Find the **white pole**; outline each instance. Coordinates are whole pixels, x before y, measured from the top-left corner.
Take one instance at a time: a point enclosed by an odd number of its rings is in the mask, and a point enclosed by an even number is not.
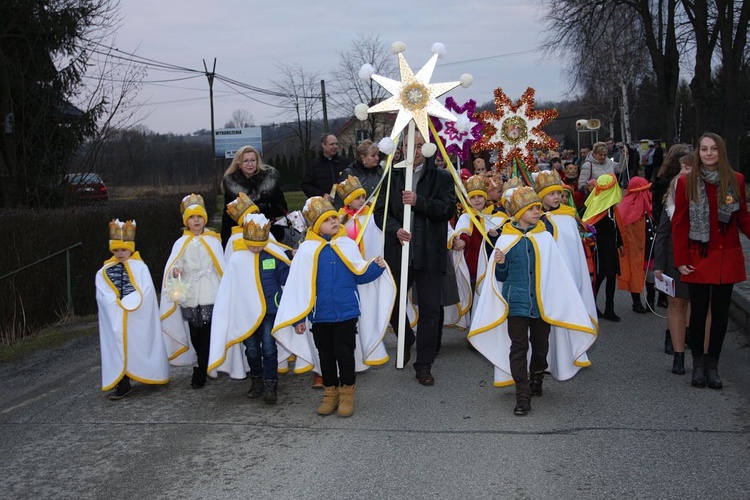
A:
[[[399,306],[398,329],[397,354],[397,368],[402,370],[404,366],[406,306],[408,279],[409,253],[410,242],[406,242],[402,244],[401,265],[401,269],[399,287]],[[412,119],[409,124],[408,135],[408,142],[409,146],[407,149],[405,172],[405,190],[412,191],[413,175],[413,167],[415,148],[415,123]],[[411,205],[404,204],[403,229],[411,233]],[[394,196],[398,193],[392,193]]]

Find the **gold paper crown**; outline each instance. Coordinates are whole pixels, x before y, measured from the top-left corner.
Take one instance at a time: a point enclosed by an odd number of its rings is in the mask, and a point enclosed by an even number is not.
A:
[[[488,192],[503,186],[502,176],[495,174],[489,176],[485,178],[485,182],[487,191]]]
[[[469,197],[476,195],[487,197],[487,190],[485,181],[483,177],[478,175],[474,175],[465,180],[465,186]]]
[[[316,196],[308,199],[302,211],[302,213],[307,223],[308,227],[312,228],[314,232],[318,232],[320,225],[324,219],[331,215],[338,215],[330,201],[320,196]]]
[[[362,186],[360,180],[354,176],[350,175],[344,180],[336,185],[336,190],[339,196],[343,201],[345,205],[349,205],[353,200],[362,195],[366,195],[366,192]]]
[[[518,220],[521,215],[529,208],[535,204],[542,205],[539,197],[536,193],[533,188],[527,186],[523,186],[516,189],[511,196],[509,203],[511,214]]]
[[[246,219],[243,226],[243,238],[246,244],[253,246],[261,246],[268,242],[271,224],[271,221],[267,221],[265,224],[261,224],[251,219]]]
[[[504,191],[507,191],[508,189],[521,187],[524,186],[523,182],[520,178],[516,177],[513,177],[504,183]]]
[[[136,227],[135,221],[129,220],[123,223],[116,219],[109,222],[109,239],[130,242],[135,241]]]
[[[535,187],[539,198],[542,198],[548,194],[557,190],[562,191],[562,182],[558,173],[555,169],[548,171],[543,171],[538,174],[535,181]]]
[[[259,210],[257,206],[245,193],[240,192],[237,198],[226,205],[227,212],[232,219],[237,223],[241,223],[242,217],[247,213],[257,213]]]
[[[195,205],[199,205],[205,209],[205,204],[203,199],[201,195],[192,193],[189,195],[184,197],[181,203],[180,208],[181,214],[184,214],[185,210],[190,206]]]

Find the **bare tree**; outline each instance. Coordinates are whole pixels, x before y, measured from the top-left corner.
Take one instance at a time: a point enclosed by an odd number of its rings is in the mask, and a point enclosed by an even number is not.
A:
[[[362,103],[371,106],[390,96],[386,90],[371,79],[363,80],[359,77],[359,71],[364,64],[371,64],[376,74],[388,77],[394,77],[398,71],[398,66],[387,44],[381,41],[378,34],[360,34],[352,43],[348,52],[339,52],[339,62],[338,69],[333,72],[335,93],[331,100],[336,108],[344,115],[352,115],[355,105]],[[377,128],[384,118],[383,114],[373,114],[368,115],[367,127],[370,138],[374,139]]]
[[[244,109],[237,109],[232,112],[229,121],[225,124],[225,128],[242,128],[251,127],[255,126],[254,118],[252,114],[248,111]]]
[[[291,116],[295,120],[290,124],[284,125],[290,128],[299,141],[300,149],[303,157],[307,158],[312,150],[312,133],[314,120],[320,115],[322,106],[322,97],[320,91],[320,72],[308,72],[300,64],[280,64],[278,68],[281,75],[280,79],[271,81],[274,88],[280,95],[277,99],[284,115]]]

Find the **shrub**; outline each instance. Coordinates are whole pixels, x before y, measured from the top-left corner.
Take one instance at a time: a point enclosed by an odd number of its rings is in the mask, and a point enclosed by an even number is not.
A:
[[[161,197],[105,203],[94,206],[72,207],[49,210],[16,210],[4,212],[0,218],[0,230],[4,236],[5,247],[0,254],[0,275],[5,275],[65,248],[81,242],[80,246],[70,250],[73,309],[76,315],[96,314],[94,276],[104,261],[111,256],[108,247],[108,222],[116,217],[122,221],[132,219],[137,221],[136,249],[149,267],[158,292],[165,264],[174,242],[181,234],[182,223],[178,207],[183,195],[170,195]],[[0,294],[4,299],[0,305],[0,345],[7,345],[67,315],[66,264],[64,253],[0,281]],[[210,216],[215,206],[215,195],[205,194],[204,199]]]

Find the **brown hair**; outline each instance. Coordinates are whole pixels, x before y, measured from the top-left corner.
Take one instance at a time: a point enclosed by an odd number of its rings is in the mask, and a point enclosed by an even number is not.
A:
[[[362,162],[362,157],[366,156],[373,149],[378,149],[378,145],[374,143],[368,139],[363,141],[357,146],[356,151],[357,159]]]
[[[680,161],[682,157],[690,154],[689,147],[684,144],[674,144],[669,150],[658,172],[657,176],[661,178],[668,178],[670,179],[680,172]]]
[[[720,176],[719,193],[719,201],[726,199],[727,195],[731,188],[735,194],[739,193],[739,188],[737,180],[731,167],[728,160],[725,143],[719,135],[712,133],[704,133],[698,140],[694,155],[694,165],[692,171],[687,176],[687,188],[686,193],[689,201],[693,201],[698,199],[698,191],[697,184],[698,178],[703,167],[700,157],[700,152],[701,142],[707,138],[711,139],[715,142],[718,152],[718,171]]]

